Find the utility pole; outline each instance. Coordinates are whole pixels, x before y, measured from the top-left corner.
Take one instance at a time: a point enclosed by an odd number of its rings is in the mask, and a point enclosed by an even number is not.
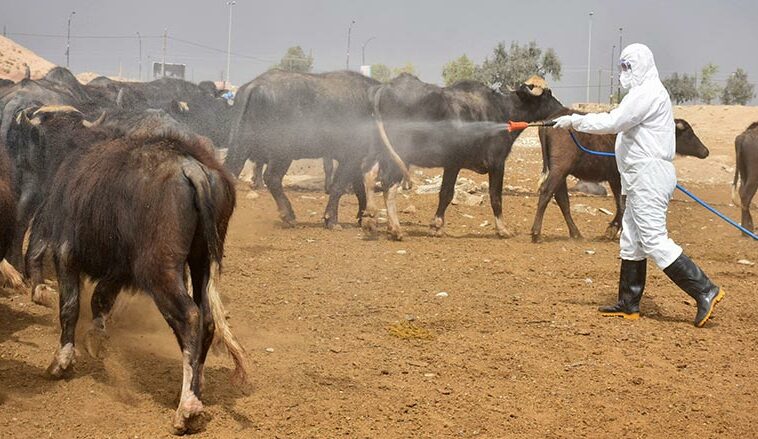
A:
[[[67,27],[67,33],[66,56],[66,68],[69,69],[70,65],[70,38],[71,22],[72,18],[76,13],[77,12],[73,11],[69,14],[68,18]]]
[[[623,28],[619,26],[619,50],[620,52],[619,59],[623,50],[622,37]],[[620,103],[621,99],[621,85],[619,80],[619,83],[617,87],[617,101],[615,101]]]
[[[595,12],[589,12],[589,23],[588,46],[587,71],[586,99],[586,102],[589,102],[590,98],[590,91],[591,69],[590,65],[591,61],[592,25],[592,18]]]
[[[348,28],[347,41],[347,49],[346,66],[346,70],[350,70],[350,50],[351,34],[352,26],[357,22],[354,20],[352,20]]]
[[[602,70],[600,67],[598,70],[598,83],[597,102],[600,103],[601,103],[601,86],[602,88],[601,82],[602,74]]]
[[[142,42],[140,32],[135,33],[137,34],[139,45],[139,74],[138,81],[142,81]]]
[[[161,77],[165,79],[165,69],[166,57],[167,35],[167,29],[164,29],[163,39],[162,58]]]
[[[610,79],[609,100],[609,104],[613,104],[613,91],[614,75],[614,71],[615,73],[614,67],[616,63],[615,56],[615,50],[616,46],[614,44],[612,48],[612,49],[610,69]]]
[[[368,43],[376,38],[377,37],[373,36],[368,39],[362,44],[362,65],[366,65],[365,58],[365,48]]]
[[[224,88],[228,89],[230,82],[230,63],[231,43],[232,21],[232,9],[235,4],[236,6],[236,1],[226,1],[229,8],[228,27],[228,34],[227,55],[226,78],[224,82]]]

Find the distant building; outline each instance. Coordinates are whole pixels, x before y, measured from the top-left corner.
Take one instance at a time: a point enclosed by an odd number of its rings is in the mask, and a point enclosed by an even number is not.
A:
[[[155,62],[153,64],[153,78],[156,79],[163,77],[165,75],[165,77],[181,79],[185,79],[186,64],[179,64],[165,63],[165,73],[163,71],[163,63]]]

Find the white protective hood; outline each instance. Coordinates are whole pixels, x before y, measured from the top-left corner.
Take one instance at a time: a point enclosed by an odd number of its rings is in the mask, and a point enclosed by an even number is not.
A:
[[[634,87],[639,86],[648,81],[660,79],[655,63],[653,54],[648,47],[642,44],[636,43],[628,46],[621,52],[620,61],[627,61],[631,67],[630,71],[621,73],[622,86],[627,89]]]

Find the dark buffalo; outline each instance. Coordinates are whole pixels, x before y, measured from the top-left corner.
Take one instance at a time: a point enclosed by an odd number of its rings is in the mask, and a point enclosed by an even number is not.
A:
[[[755,230],[750,210],[752,200],[758,189],[758,122],[753,122],[744,132],[737,136],[735,140],[736,160],[735,175],[732,188],[732,197],[735,205],[741,206],[742,214],[742,226],[751,231]]]
[[[616,212],[605,233],[606,239],[615,239],[620,231],[624,208],[621,193],[621,181],[615,158],[591,155],[580,150],[572,140],[567,130],[543,127],[538,130],[542,147],[543,169],[540,181],[540,194],[535,218],[531,232],[533,242],[540,242],[541,236],[542,222],[549,200],[554,197],[560,208],[569,229],[570,237],[578,239],[581,235],[571,216],[566,179],[569,174],[588,182],[609,182],[616,204]],[[689,123],[682,119],[675,119],[676,147],[677,154],[697,157],[702,159],[708,157],[709,151],[696,135]],[[613,152],[615,147],[616,134],[599,135],[575,132],[575,136],[580,144],[592,150],[606,152]],[[569,110],[564,110],[550,117],[574,113],[585,114]]]
[[[16,201],[13,189],[13,169],[5,147],[0,141],[0,283],[16,288],[21,287],[23,284],[21,276],[5,259],[12,242],[15,229]]]
[[[86,276],[98,282],[92,297],[93,327],[87,335],[86,349],[95,357],[105,328],[106,320],[120,291],[124,289],[141,290],[150,295],[176,335],[183,357],[184,375],[180,400],[173,423],[175,433],[181,434],[193,429],[192,421],[202,412],[203,365],[217,327],[236,365],[236,377],[244,382],[246,374],[243,350],[229,330],[219,295],[216,289],[228,223],[236,203],[233,179],[214,158],[214,152],[199,142],[171,133],[155,134],[141,138],[115,137],[111,131],[85,127],[81,112],[39,112],[29,120],[23,112],[21,123],[28,126],[34,148],[45,150],[56,144],[67,152],[51,183],[51,188],[33,221],[27,260],[34,287],[41,284],[41,258],[47,248],[53,253],[60,293],[61,342],[47,373],[57,379],[70,371],[74,361],[75,328],[78,319],[81,278]],[[188,268],[192,290],[185,282]]]
[[[540,77],[532,77],[516,91],[501,93],[475,81],[466,81],[444,88],[424,83],[411,75],[404,74],[376,90],[373,98],[377,122],[384,147],[375,149],[364,163],[364,185],[370,198],[363,224],[366,230],[374,230],[376,208],[371,197],[376,177],[381,176],[388,216],[388,232],[393,239],[402,239],[394,198],[397,187],[403,177],[410,179],[406,165],[444,168],[443,178],[437,211],[431,225],[431,235],[438,236],[443,234],[444,214],[454,195],[454,186],[460,169],[469,169],[489,176],[489,192],[498,235],[504,238],[513,235],[506,229],[502,216],[502,191],[505,161],[518,134],[504,132],[504,123],[510,120],[533,121],[543,119],[563,107]]]
[[[324,217],[326,227],[331,228],[338,226],[337,210],[340,198],[352,183],[359,202],[359,219],[365,207],[365,194],[360,173],[360,163],[368,152],[370,144],[376,141],[376,132],[371,126],[372,105],[367,91],[379,82],[354,72],[336,72],[320,74],[304,74],[273,69],[241,87],[234,102],[235,119],[230,137],[226,166],[237,177],[247,160],[267,164],[264,180],[277,205],[281,219],[288,227],[295,224],[295,214],[282,188],[282,180],[292,161],[297,159],[330,157],[340,162],[329,190],[329,198]]]

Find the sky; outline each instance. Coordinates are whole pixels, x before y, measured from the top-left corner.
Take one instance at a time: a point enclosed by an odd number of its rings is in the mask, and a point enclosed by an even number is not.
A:
[[[536,42],[541,47],[555,49],[563,65],[562,79],[547,78],[557,97],[566,104],[586,101],[586,92],[590,13],[594,13],[592,19],[590,101],[607,101],[611,68],[615,69],[619,31],[623,27],[623,45],[638,41],[651,47],[662,77],[674,72],[695,73],[709,61],[721,67],[715,78],[723,82],[738,66],[746,70],[751,82],[758,83],[758,0],[625,1],[609,0],[524,1],[488,0],[451,1],[437,0],[237,0],[233,8],[231,82],[237,85],[247,82],[277,63],[289,46],[299,45],[315,59],[314,71],[340,70],[346,67],[348,29],[352,20],[350,67],[357,70],[361,63],[363,43],[375,36],[365,47],[366,64],[382,63],[394,68],[411,61],[423,81],[441,83],[442,65],[464,53],[479,64],[500,41]],[[221,80],[225,72],[229,9],[226,0],[0,0],[0,24],[8,36],[54,63],[65,65],[67,19],[71,11],[76,12],[71,21],[71,68],[76,73],[87,71],[137,78],[139,67],[139,32],[142,36],[143,79],[148,75],[150,64],[162,58],[162,33],[167,29],[167,61],[187,64],[187,80]]]

